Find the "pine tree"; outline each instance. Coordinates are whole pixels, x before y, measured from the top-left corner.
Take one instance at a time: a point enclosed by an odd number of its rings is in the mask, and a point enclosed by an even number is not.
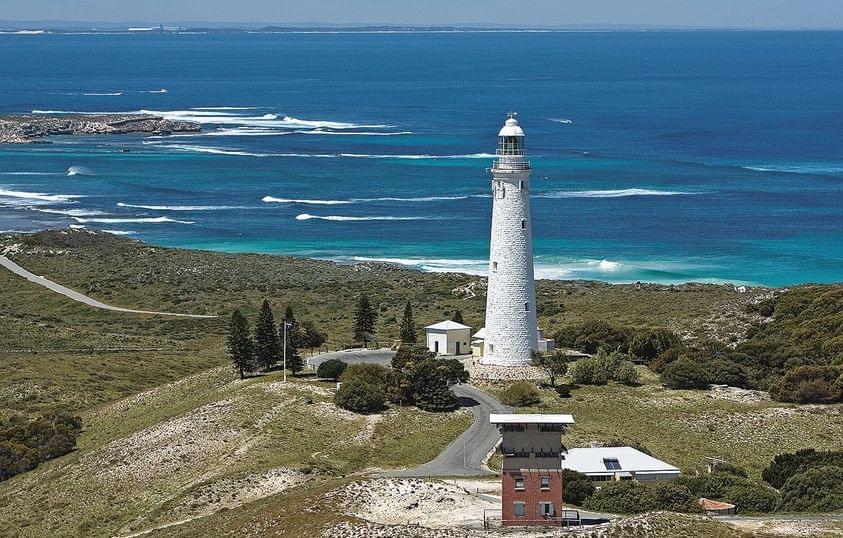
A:
[[[241,380],[245,378],[245,374],[254,368],[254,344],[251,334],[248,320],[236,309],[232,315],[228,340],[228,351],[235,368],[238,372]]]
[[[319,348],[326,342],[326,336],[322,333],[321,333],[312,320],[305,320],[299,325],[302,332],[304,347],[310,348],[312,356],[314,348]]]
[[[402,343],[416,343],[418,337],[413,317],[412,308],[411,304],[408,300],[405,307],[400,327],[400,338]]]
[[[375,329],[375,324],[377,317],[377,313],[374,309],[369,301],[368,297],[364,293],[359,300],[355,312],[354,339],[359,342],[368,343],[370,336],[374,335]]]
[[[454,313],[452,320],[453,321],[457,323],[464,324],[465,324],[461,311],[458,308]]]
[[[279,333],[283,336],[284,332],[284,324],[287,323],[286,334],[286,366],[294,375],[302,370],[304,366],[304,362],[299,352],[299,348],[304,347],[305,344],[302,331],[297,322],[292,307],[288,305],[285,311],[284,318],[282,321]]]
[[[434,412],[451,411],[457,407],[458,401],[455,395],[445,383],[436,383],[416,395],[416,406],[422,410]]]
[[[279,340],[273,313],[267,299],[263,301],[255,328],[255,357],[258,365],[263,368],[267,369],[277,362],[280,355],[279,346]]]

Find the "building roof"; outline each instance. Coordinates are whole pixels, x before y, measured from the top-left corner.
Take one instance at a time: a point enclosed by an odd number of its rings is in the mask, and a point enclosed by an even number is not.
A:
[[[483,327],[475,333],[472,337],[477,339],[481,339],[485,340],[486,336],[486,329],[487,328]]]
[[[717,501],[705,498],[700,498],[699,502],[703,509],[707,511],[712,510],[712,511],[721,510],[730,510],[735,508],[735,505],[729,503]]]
[[[667,463],[657,459],[631,447],[597,447],[593,448],[570,448],[562,462],[562,468],[571,469],[586,474],[614,474],[620,472],[636,472],[641,473],[652,472],[676,474],[680,473],[679,469]]]
[[[448,320],[449,321],[444,321],[431,325],[427,326],[426,329],[443,330],[468,329],[471,327],[452,321]]]
[[[572,415],[568,414],[490,414],[490,424],[574,424],[574,419]]]
[[[524,133],[523,129],[519,126],[518,121],[513,117],[509,117],[502,128],[499,132],[498,137],[511,136],[518,136],[523,137]]]

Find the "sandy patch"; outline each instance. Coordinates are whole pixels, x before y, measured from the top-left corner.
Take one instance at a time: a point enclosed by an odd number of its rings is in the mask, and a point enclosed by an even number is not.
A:
[[[333,397],[333,391],[325,387],[318,386],[314,384],[308,384],[279,381],[272,381],[274,382],[262,383],[258,386],[270,394],[283,394],[287,395],[291,391],[305,392],[324,397]]]
[[[736,387],[732,387],[723,385],[713,385],[707,394],[711,398],[721,399],[748,404],[754,404],[767,402],[771,401],[769,393],[763,391],[744,389]]]
[[[345,506],[349,514],[370,522],[386,525],[417,525],[430,528],[450,528],[482,524],[483,510],[489,508],[499,508],[498,504],[472,494],[462,487],[447,482],[409,478],[407,479],[375,479],[351,483],[345,488],[336,493],[341,504]]]
[[[326,529],[322,536],[326,538],[404,538],[408,537],[429,538],[448,538],[470,536],[464,531],[449,529],[435,529],[406,525],[379,525],[368,522],[359,523],[344,522]]]
[[[351,438],[351,442],[356,443],[362,443],[370,440],[373,436],[376,425],[383,419],[383,415],[379,414],[375,414],[371,415],[366,415],[364,419],[362,430]]]
[[[843,521],[804,519],[773,519],[768,520],[754,519],[732,521],[728,522],[741,530],[757,534],[792,537],[797,536],[802,537],[843,536]]]

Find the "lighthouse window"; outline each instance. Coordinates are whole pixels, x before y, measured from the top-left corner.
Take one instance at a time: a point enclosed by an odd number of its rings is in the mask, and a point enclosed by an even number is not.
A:
[[[502,185],[500,189],[500,198],[505,198],[506,192],[505,186]]]
[[[527,228],[527,223],[526,219],[522,219],[521,222],[521,229],[523,230]]]
[[[494,261],[492,263],[492,268],[495,272],[498,268],[498,262]]]
[[[524,308],[526,312],[529,312],[530,310],[530,303],[528,302],[526,302]]]
[[[524,181],[519,181],[519,190],[524,190]]]

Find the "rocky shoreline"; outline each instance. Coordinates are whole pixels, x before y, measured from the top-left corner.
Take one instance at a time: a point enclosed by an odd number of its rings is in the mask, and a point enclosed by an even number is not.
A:
[[[108,114],[100,115],[48,116],[36,115],[20,115],[0,117],[0,143],[13,144],[48,143],[43,137],[54,135],[92,135],[107,134],[112,135],[121,134],[142,133],[158,135],[166,135],[176,132],[201,132],[201,124],[194,122],[169,120],[158,116],[143,114]]]

